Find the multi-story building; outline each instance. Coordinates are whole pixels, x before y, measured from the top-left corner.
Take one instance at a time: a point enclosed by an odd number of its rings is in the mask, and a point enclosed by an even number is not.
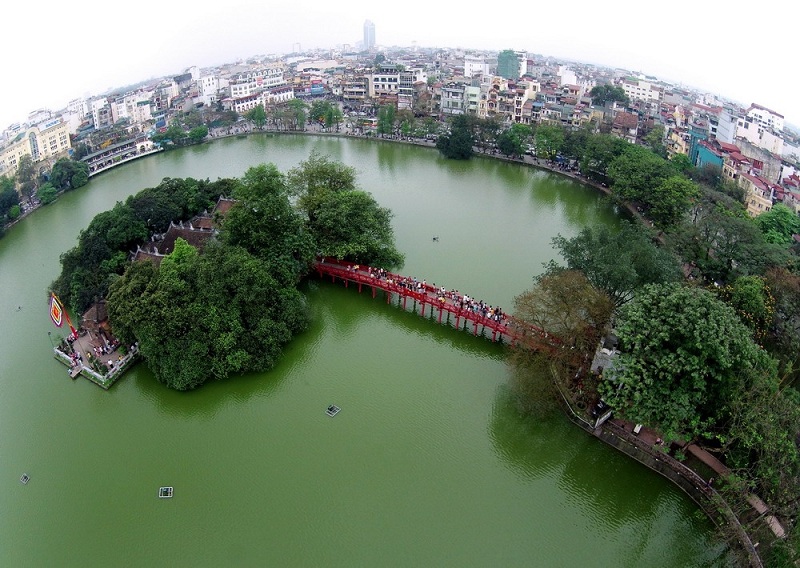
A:
[[[767,129],[771,129],[777,132],[782,132],[784,128],[784,116],[758,104],[752,103],[747,110],[743,120],[752,123],[756,123],[762,128]]]
[[[771,209],[773,204],[772,195],[772,191],[768,183],[760,177],[746,173],[741,173],[738,179],[739,185],[745,189],[746,197],[747,212],[752,216],[756,216]]]
[[[441,91],[440,112],[443,117],[464,114],[465,110],[465,92],[466,86],[462,83],[457,83],[453,82],[441,86]]]
[[[400,91],[400,72],[395,64],[382,64],[377,70],[369,76],[369,96],[372,98],[379,98],[387,96],[397,96]]]
[[[358,73],[345,74],[341,82],[342,99],[346,103],[361,103],[369,96],[370,90],[370,77],[364,74]]]
[[[30,127],[23,132],[19,132],[15,138],[0,152],[0,175],[15,175],[20,159],[24,156],[31,156],[34,164],[46,160],[51,161],[67,155],[71,145],[67,123],[58,116]]]
[[[525,53],[511,50],[504,50],[499,53],[497,59],[497,65],[496,74],[506,79],[515,80],[524,75],[527,70],[527,58]]]
[[[656,103],[660,101],[663,90],[647,81],[627,78],[620,83],[625,93],[631,101],[639,101]]]
[[[198,93],[198,97],[203,104],[210,106],[214,104],[219,100],[220,80],[216,74],[205,74],[200,76],[196,83]]]
[[[366,20],[363,27],[363,47],[365,51],[370,51],[374,49],[376,44],[375,41],[375,24],[370,20]]]
[[[263,67],[255,70],[242,72],[230,78],[228,89],[228,97],[235,99],[245,97],[255,94],[267,89],[281,85],[285,83],[284,68],[278,64],[273,66]]]
[[[484,57],[473,55],[465,55],[464,60],[464,76],[468,78],[480,75],[489,75],[489,66]]]

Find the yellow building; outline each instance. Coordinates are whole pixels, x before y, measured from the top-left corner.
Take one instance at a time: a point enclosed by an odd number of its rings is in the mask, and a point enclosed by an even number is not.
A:
[[[741,173],[738,178],[738,184],[746,190],[747,212],[754,217],[771,209],[773,204],[772,199],[772,191],[764,180],[750,174],[745,173]]]
[[[16,172],[20,159],[27,155],[31,156],[34,164],[41,161],[51,161],[66,155],[71,147],[68,124],[59,116],[40,123],[21,132],[0,151],[0,175],[13,176]]]

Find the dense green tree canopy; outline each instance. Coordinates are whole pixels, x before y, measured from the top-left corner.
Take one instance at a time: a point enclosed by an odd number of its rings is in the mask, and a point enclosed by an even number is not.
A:
[[[792,243],[792,235],[796,234],[800,234],[800,217],[785,205],[781,203],[777,203],[770,210],[755,217],[754,221],[764,236],[765,240],[770,243],[786,245]]]
[[[669,162],[646,148],[629,144],[622,153],[609,164],[607,172],[613,183],[612,187],[616,195],[625,200],[646,203],[650,203],[651,191],[673,175],[674,171]]]
[[[395,247],[393,232],[391,226],[391,212],[386,208],[380,207],[371,195],[363,191],[351,190],[343,192],[329,192],[321,202],[313,221],[308,224],[314,238],[320,255],[350,260],[356,263],[391,268],[403,265],[403,257]]]
[[[242,247],[250,253],[264,261],[275,279],[284,286],[294,286],[300,278],[306,274],[315,256],[315,246],[311,236],[298,212],[291,206],[285,176],[271,163],[249,168],[239,184],[235,187],[233,196],[237,201],[228,213],[223,224],[223,239],[228,243]]]
[[[678,281],[681,275],[677,259],[669,252],[657,246],[644,227],[627,222],[623,222],[617,231],[604,226],[588,227],[584,229],[575,237],[567,239],[560,235],[553,239],[553,244],[567,263],[568,268],[582,271],[593,285],[609,294],[615,306],[619,307],[633,298],[636,290],[645,285]]]
[[[773,362],[751,339],[750,332],[742,323],[733,309],[706,290],[673,284],[645,286],[634,300],[622,308],[617,331],[622,350],[604,384],[605,399],[622,414],[632,420],[659,428],[669,440],[680,436],[714,438],[730,419],[732,406],[753,384],[754,377],[760,374],[774,372]]]
[[[514,155],[519,156],[525,153],[528,145],[532,140],[533,135],[530,127],[520,124],[514,124],[506,129],[497,136],[497,147],[502,153],[508,156]]]
[[[690,209],[691,205],[700,195],[700,190],[694,182],[680,175],[672,175],[662,181],[651,190],[644,201],[649,208],[648,213],[651,220],[658,226],[662,228],[667,228],[675,225],[681,221]]]
[[[383,135],[390,135],[394,133],[396,110],[394,104],[386,104],[380,106],[378,110],[377,121],[377,133]]]
[[[254,126],[259,129],[263,129],[266,123],[267,118],[264,106],[263,104],[259,104],[254,108],[249,111],[246,115],[247,119],[253,122]]]
[[[57,195],[57,189],[49,182],[42,185],[37,192],[37,197],[42,204],[48,204],[52,202],[56,199]]]
[[[290,170],[287,174],[288,189],[291,196],[296,199],[298,208],[313,222],[315,216],[320,203],[329,192],[338,192],[356,189],[356,176],[355,169],[330,159],[316,152],[312,152],[308,159]]]
[[[785,248],[765,242],[762,234],[751,220],[744,215],[739,215],[721,205],[721,201],[709,202],[704,200],[702,207],[694,210],[691,215],[691,221],[677,226],[668,233],[668,241],[671,247],[688,263],[697,268],[704,279],[724,283],[732,282],[738,276],[763,274],[769,267],[786,266],[789,254]]]
[[[436,142],[436,146],[442,155],[450,159],[468,159],[473,155],[474,135],[473,128],[469,118],[465,115],[456,115],[451,121],[449,134],[444,134],[439,136]]]
[[[318,253],[363,264],[374,264],[389,268],[400,266],[404,258],[395,247],[393,232],[391,228],[391,211],[379,206],[371,195],[356,188],[355,172],[353,168],[313,152],[309,159],[289,171],[287,176],[289,191],[296,200],[298,208],[305,216]]]
[[[564,130],[558,126],[550,125],[540,125],[536,130],[535,136],[536,156],[542,158],[552,160],[559,154],[562,148],[565,138]]]
[[[604,105],[608,102],[620,102],[626,105],[629,104],[629,97],[625,94],[624,89],[620,86],[606,84],[593,87],[590,93],[593,103],[597,105]]]
[[[77,245],[61,255],[62,271],[51,287],[66,305],[81,314],[92,302],[105,296],[114,277],[124,272],[130,252],[147,238],[152,230],[165,230],[171,221],[186,220],[210,207],[220,194],[219,189],[227,186],[225,181],[210,183],[206,181],[199,182],[188,178],[184,180],[165,178],[159,186],[145,190],[127,199],[125,203],[119,203],[111,210],[98,214],[80,234]]]
[[[32,156],[28,154],[22,156],[19,160],[16,172],[16,180],[22,195],[29,199],[34,195],[37,187],[37,178],[36,171]]]
[[[14,180],[5,176],[0,176],[0,219],[4,218],[8,213],[12,207],[18,205],[20,200],[19,195],[16,190]]]
[[[88,165],[84,162],[62,158],[55,163],[50,174],[50,183],[59,191],[65,191],[78,188],[84,185],[88,182]]]
[[[113,285],[108,298],[109,315],[117,331],[128,341],[138,341],[141,352],[158,380],[177,390],[193,389],[212,379],[222,379],[231,375],[270,369],[276,362],[284,345],[307,325],[308,317],[304,300],[295,288],[281,286],[273,277],[267,264],[239,247],[217,243],[210,243],[201,255],[179,238],[173,252],[164,259],[158,269],[146,261],[136,263]]]

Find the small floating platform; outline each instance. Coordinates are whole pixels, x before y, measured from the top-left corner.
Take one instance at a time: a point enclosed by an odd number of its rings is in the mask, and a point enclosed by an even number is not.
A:
[[[327,407],[326,412],[327,415],[332,417],[339,413],[341,409],[341,408],[337,406],[332,404]]]
[[[173,497],[173,487],[169,486],[159,487],[158,496],[160,498],[169,498]]]
[[[20,478],[20,482],[23,484],[27,484],[30,479],[30,477],[27,473],[23,473],[21,477]]]

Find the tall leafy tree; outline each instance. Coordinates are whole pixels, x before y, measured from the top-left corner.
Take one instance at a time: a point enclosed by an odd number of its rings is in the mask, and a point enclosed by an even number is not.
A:
[[[698,287],[684,287],[679,284],[648,285],[639,292],[634,300],[622,308],[617,329],[622,351],[608,375],[603,387],[606,399],[626,418],[659,428],[669,440],[683,435],[689,438],[717,438],[731,418],[731,410],[742,394],[752,387],[757,376],[763,373],[774,373],[774,364],[764,351],[757,346],[733,309],[710,292]]]
[[[520,124],[514,124],[497,136],[497,145],[499,150],[504,154],[508,156],[516,155],[518,156],[524,154],[526,148],[531,140],[532,134],[530,127]]]
[[[249,111],[246,116],[248,120],[252,121],[255,127],[260,130],[264,128],[267,118],[264,106],[263,104],[259,104],[254,108]]]
[[[800,234],[800,217],[785,205],[781,203],[777,203],[770,210],[755,217],[754,221],[763,235],[767,242],[786,245],[792,243],[792,235]]]
[[[377,133],[383,135],[390,135],[394,133],[395,119],[396,110],[394,105],[390,104],[380,105],[378,110],[377,123]]]
[[[266,165],[262,164],[248,169],[233,194],[237,201],[227,214],[223,224],[223,239],[229,244],[241,247],[265,262],[275,280],[284,286],[294,286],[299,279],[306,274],[314,258],[315,250],[313,241],[300,215],[291,205],[284,175],[272,164]]]
[[[572,382],[577,370],[589,360],[612,314],[613,306],[611,299],[606,293],[592,285],[582,272],[574,270],[563,270],[538,276],[532,288],[514,298],[514,316],[547,332],[549,341],[565,348],[544,352],[523,348],[512,350],[513,385],[520,405],[527,411],[536,412],[541,405],[550,406],[554,395],[559,396],[553,387],[553,380],[563,390],[574,391],[576,387]]]
[[[656,225],[662,228],[667,228],[678,224],[688,212],[693,202],[700,197],[700,190],[694,182],[679,175],[672,175],[651,189],[644,200],[648,208],[648,215]]]
[[[299,99],[293,98],[286,102],[286,111],[283,116],[283,120],[288,123],[292,130],[303,129],[306,122],[307,110],[308,106],[305,102]]]
[[[37,186],[36,172],[32,158],[29,154],[21,157],[18,162],[16,173],[16,180],[22,195],[29,200],[35,193]]]
[[[58,191],[66,191],[80,187],[84,185],[88,182],[88,165],[84,162],[64,158],[60,158],[54,165],[51,171],[50,178],[50,182]]]
[[[599,85],[592,88],[590,95],[594,104],[602,106],[610,102],[619,102],[628,105],[630,101],[628,96],[625,94],[624,89],[620,86],[606,84],[604,85]]]
[[[586,227],[575,237],[568,239],[560,235],[554,238],[552,242],[566,262],[569,269],[580,270],[594,286],[606,292],[611,298],[615,307],[619,307],[633,299],[636,291],[646,284],[658,284],[678,281],[681,276],[678,260],[668,251],[656,245],[645,227],[627,222],[623,222],[618,231],[605,226]],[[551,263],[550,271],[557,270],[558,266]]]
[[[5,217],[11,208],[19,204],[19,195],[16,190],[14,180],[6,176],[0,176],[0,218]]]
[[[440,135],[436,142],[436,146],[443,155],[450,159],[469,159],[473,153],[474,137],[473,128],[467,115],[457,115],[451,121],[449,134]]]
[[[403,257],[394,244],[394,236],[391,224],[392,213],[386,208],[380,207],[371,195],[363,191],[351,190],[347,191],[327,193],[320,203],[313,220],[308,225],[321,255],[350,260],[356,263],[391,268],[402,266]]]
[[[356,174],[355,169],[340,162],[333,160],[313,150],[308,159],[288,171],[287,175],[288,189],[291,196],[296,199],[298,208],[313,221],[321,200],[330,192],[337,192],[356,189]]]
[[[173,252],[164,259],[158,269],[134,265],[113,286],[108,300],[109,316],[128,340],[138,340],[140,349],[158,380],[177,390],[193,389],[212,379],[220,380],[241,373],[269,370],[276,363],[284,345],[308,324],[308,315],[304,300],[296,288],[282,286],[273,277],[267,264],[239,247],[211,243],[200,256],[190,245],[179,239]]]
[[[565,139],[564,130],[558,126],[543,124],[536,128],[535,141],[537,157],[553,160],[561,150]]]
[[[613,182],[612,188],[615,194],[628,201],[637,201],[645,203],[649,203],[652,190],[674,174],[674,171],[668,161],[658,156],[648,149],[640,146],[628,145],[622,154],[616,157],[608,166],[608,174]]]

